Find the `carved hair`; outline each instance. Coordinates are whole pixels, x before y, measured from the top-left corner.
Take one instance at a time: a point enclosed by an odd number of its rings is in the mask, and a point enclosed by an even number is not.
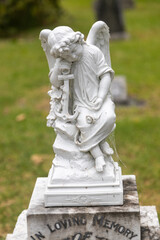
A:
[[[84,40],[84,35],[82,33],[78,32],[73,32],[66,35],[66,36],[62,38],[63,39],[57,42],[52,46],[51,47],[50,54],[54,56],[55,58],[60,57],[65,53],[69,52],[70,48],[71,45],[75,43],[83,44],[85,43]]]

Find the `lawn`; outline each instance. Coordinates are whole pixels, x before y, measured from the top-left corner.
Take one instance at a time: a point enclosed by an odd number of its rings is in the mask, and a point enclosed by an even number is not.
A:
[[[53,129],[46,127],[46,119],[49,109],[49,96],[47,95],[50,85],[48,78],[48,68],[46,59],[39,42],[38,37],[40,29],[36,29],[23,34],[19,37],[14,39],[0,40],[0,80],[0,144],[1,148],[0,155],[0,228],[0,240],[5,239],[6,234],[12,232],[18,216],[22,210],[28,207],[29,202],[35,182],[37,177],[47,176],[54,154],[52,148],[55,136]],[[137,178],[138,191],[141,205],[156,205],[160,215],[160,152],[160,76],[159,57],[160,47],[159,43],[160,35],[159,20],[160,4],[159,0],[137,0],[135,9],[125,11],[126,29],[130,36],[129,40],[111,42],[111,47],[112,66],[117,74],[125,75],[127,79],[128,91],[129,95],[139,100],[145,100],[145,106],[119,107],[116,108],[117,118],[117,126],[115,134],[117,150],[120,157],[127,167],[126,168],[121,164],[123,170],[123,174],[135,174]],[[92,0],[86,0],[77,1],[73,0],[63,0],[62,3],[65,13],[58,22],[57,25],[69,25],[72,29],[82,31],[86,36],[94,20],[94,15],[92,9]],[[56,26],[47,26],[53,28]]]

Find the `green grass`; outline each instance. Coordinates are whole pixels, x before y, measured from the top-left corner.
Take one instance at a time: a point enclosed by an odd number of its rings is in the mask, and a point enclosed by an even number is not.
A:
[[[46,118],[49,108],[49,98],[46,94],[50,87],[49,81],[47,76],[48,72],[48,68],[46,59],[39,42],[38,37],[40,29],[36,29],[22,35],[16,39],[0,40],[0,47],[1,56],[0,61],[0,124],[1,128],[0,133],[0,170],[1,174],[0,181],[0,239],[3,239],[7,233],[12,232],[18,216],[22,210],[27,208],[35,182],[36,178],[40,176],[47,176],[54,155],[52,150],[52,146],[55,136],[53,129],[46,127]],[[142,107],[116,107],[117,119],[116,139],[117,149],[120,157],[127,166],[127,169],[122,166],[124,174],[135,174],[137,177],[137,181],[140,200],[141,205],[156,205],[160,214],[160,183],[159,179],[160,175],[160,142],[160,82],[159,54],[160,50],[159,42],[160,36],[159,22],[160,2],[155,0],[139,0],[136,4],[136,9],[125,11],[126,27],[130,37],[128,41],[121,41],[111,42],[111,46],[112,66],[116,73],[127,76],[128,91],[130,96],[145,100],[146,104]],[[65,13],[62,18],[58,21],[57,25],[69,25],[75,30],[82,31],[86,36],[94,20],[94,15],[92,11],[92,1],[82,1],[66,0],[62,2]],[[56,26],[46,26],[46,28],[53,28]]]

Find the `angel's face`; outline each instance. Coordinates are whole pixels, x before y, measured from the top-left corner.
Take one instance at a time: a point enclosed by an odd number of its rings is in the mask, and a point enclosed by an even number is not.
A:
[[[80,59],[82,55],[83,49],[82,45],[78,43],[76,43],[72,44],[70,47],[69,45],[69,50],[68,52],[64,52],[61,57],[67,61],[70,62],[74,62]]]

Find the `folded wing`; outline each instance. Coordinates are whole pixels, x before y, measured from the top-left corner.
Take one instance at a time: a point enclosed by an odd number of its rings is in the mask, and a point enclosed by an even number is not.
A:
[[[111,61],[110,57],[109,42],[110,36],[109,32],[109,28],[105,22],[101,21],[97,21],[97,22],[93,24],[89,32],[86,42],[89,44],[95,45],[96,46],[101,50],[104,55],[106,61],[109,66],[111,67]]]

